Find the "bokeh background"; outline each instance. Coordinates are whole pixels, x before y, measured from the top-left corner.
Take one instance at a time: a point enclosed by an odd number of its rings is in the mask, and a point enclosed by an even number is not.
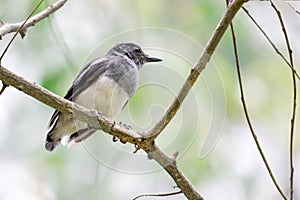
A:
[[[57,94],[64,96],[73,79],[82,66],[93,58],[103,55],[115,44],[121,42],[134,42],[142,46],[146,53],[164,59],[161,63],[147,64],[140,71],[139,89],[123,111],[115,120],[131,125],[135,130],[146,131],[156,122],[180,88],[190,69],[197,61],[205,45],[225,10],[225,2],[220,0],[158,1],[132,1],[70,0],[58,12],[29,29],[25,38],[17,37],[2,61],[2,65],[27,79],[35,82]],[[44,149],[44,142],[47,123],[53,113],[53,109],[9,86],[0,97],[0,200],[30,200],[41,199],[45,200],[118,199],[131,199],[140,194],[147,193],[163,193],[177,191],[174,181],[154,161],[148,160],[144,152],[133,153],[134,147],[129,144],[113,143],[111,137],[99,131],[81,145],[71,149],[60,146],[51,154]],[[224,199],[239,200],[262,199],[281,199],[268,174],[249,131],[242,109],[234,62],[231,37],[227,30],[210,62],[174,119],[157,140],[158,145],[168,154],[179,152],[178,165],[191,182],[206,199]],[[289,137],[292,106],[292,82],[290,69],[279,57],[244,12],[240,11],[234,21],[236,32],[247,104],[254,127],[273,172],[285,193],[289,193]],[[284,55],[287,55],[281,27],[275,13],[268,2],[250,1],[245,6],[253,15]],[[298,70],[300,46],[299,34],[300,17],[286,1],[275,1],[282,14],[292,46],[295,64]],[[38,2],[29,0],[0,0],[0,18],[8,23],[23,21]],[[300,199],[300,153],[299,118],[297,116],[294,145],[295,177],[295,199]],[[0,42],[2,52],[12,35],[5,36]],[[300,10],[300,2],[290,1],[291,5]],[[163,199],[184,199],[183,194]],[[48,1],[38,10],[41,10],[54,1]],[[142,199],[154,199],[150,197]]]

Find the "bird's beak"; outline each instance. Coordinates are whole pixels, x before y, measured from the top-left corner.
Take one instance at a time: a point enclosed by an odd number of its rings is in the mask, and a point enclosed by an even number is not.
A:
[[[162,61],[162,59],[151,57],[146,56],[146,62],[158,62]]]

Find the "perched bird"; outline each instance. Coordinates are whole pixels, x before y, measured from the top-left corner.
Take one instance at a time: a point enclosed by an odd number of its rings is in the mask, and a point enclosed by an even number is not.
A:
[[[137,88],[138,78],[138,71],[145,63],[162,61],[161,59],[150,57],[143,52],[140,46],[133,43],[119,43],[109,50],[105,56],[97,58],[86,65],[79,73],[76,77],[64,98],[91,109],[95,109],[106,117],[112,118],[118,114],[135,92]],[[53,151],[56,146],[61,143],[69,147],[85,139],[95,132],[96,130],[89,127],[86,123],[82,122],[55,110],[49,122],[45,144],[45,148],[49,151]]]

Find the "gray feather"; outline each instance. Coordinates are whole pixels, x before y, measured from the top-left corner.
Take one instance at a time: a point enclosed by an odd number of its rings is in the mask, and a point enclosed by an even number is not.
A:
[[[82,68],[76,77],[64,98],[84,106],[91,109],[95,109],[102,113],[108,117],[112,117],[118,113],[126,104],[128,100],[136,91],[138,79],[138,71],[145,62],[157,62],[161,59],[148,57],[141,49],[138,45],[131,43],[122,43],[117,45],[116,45],[103,57],[98,58],[90,62]],[[96,130],[89,128],[87,124],[80,121],[76,120],[70,116],[65,115],[56,109],[49,121],[45,147],[48,151],[52,151],[60,142],[63,137],[67,137],[68,139],[67,143],[70,144],[78,143],[93,134]]]

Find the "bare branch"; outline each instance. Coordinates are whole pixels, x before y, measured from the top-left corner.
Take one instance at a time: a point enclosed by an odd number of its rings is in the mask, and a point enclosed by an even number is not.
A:
[[[0,91],[0,96],[4,91],[9,85],[6,85],[4,82]]]
[[[290,123],[291,123],[290,134],[289,154],[290,162],[290,200],[293,200],[294,188],[294,173],[293,154],[294,132],[296,114],[296,110],[297,104],[296,105],[297,97],[297,90],[296,77],[292,70],[293,90],[293,98],[292,111],[292,115]],[[272,7],[275,11],[277,15],[281,25],[285,40],[289,56],[290,63],[293,69],[295,68],[294,65],[292,51],[287,33],[282,17],[280,12],[276,7],[274,3],[270,0],[271,5]]]
[[[188,180],[178,168],[175,160],[167,156],[166,156],[155,144],[148,147],[151,147],[143,150],[148,154],[148,159],[153,159],[159,163],[168,173],[170,175],[187,198],[188,199],[203,200],[203,198],[194,188]]]
[[[300,15],[300,11],[295,8],[292,4],[288,3],[289,6],[299,15]]]
[[[261,32],[265,37],[267,40],[271,45],[275,51],[283,60],[291,69],[298,79],[299,81],[300,79],[300,77],[295,68],[293,68],[293,67],[278,49],[274,43],[273,43],[265,32],[259,25],[251,15],[247,9],[243,7],[242,8],[244,11],[248,16]]]
[[[227,28],[235,15],[245,2],[249,0],[237,0],[231,3],[226,12],[223,16],[205,47],[195,67],[192,68],[190,73],[181,88],[179,92],[163,115],[159,120],[154,126],[154,127],[150,129],[146,135],[154,140],[162,131],[169,123],[175,115],[178,110],[189,92],[201,73],[205,68],[221,39]]]
[[[7,51],[12,43],[16,37],[19,32],[22,38],[25,36],[26,32],[26,28],[24,28],[24,26],[28,21],[29,19],[34,13],[42,3],[45,0],[41,0],[35,7],[25,20],[21,24],[18,28],[13,36],[10,40],[8,44],[6,46],[0,57],[0,66],[2,61],[2,60]],[[0,33],[0,35],[0,40],[2,37]],[[2,21],[1,21],[2,23],[4,22]],[[5,22],[4,25],[5,27]]]
[[[67,1],[68,0],[58,0],[57,2],[51,5],[47,8],[39,13],[29,18],[26,23],[22,26],[25,20],[23,22],[13,23],[6,23],[1,27],[0,28],[0,39],[5,35],[9,33],[16,32],[20,32],[24,34],[22,37],[24,37],[26,32],[26,29],[30,27],[35,25],[38,22],[44,19],[53,13],[64,5]],[[19,30],[21,26],[22,28],[23,29]]]
[[[159,194],[145,194],[139,195],[132,199],[132,200],[136,200],[142,197],[162,197],[171,196],[179,194],[183,193],[181,192],[183,191],[178,191],[176,192],[167,193]]]
[[[238,77],[239,86],[240,88],[241,100],[243,108],[247,123],[260,155],[263,161],[272,180],[275,186],[281,195],[285,200],[287,200],[287,198],[283,192],[276,179],[267,160],[265,155],[260,144],[257,136],[254,130],[248,111],[245,99],[243,87],[242,78],[240,68],[239,60],[238,56],[238,52],[236,43],[236,39],[234,29],[232,22],[230,25],[232,36],[234,51],[235,60],[236,64],[236,68]]]

